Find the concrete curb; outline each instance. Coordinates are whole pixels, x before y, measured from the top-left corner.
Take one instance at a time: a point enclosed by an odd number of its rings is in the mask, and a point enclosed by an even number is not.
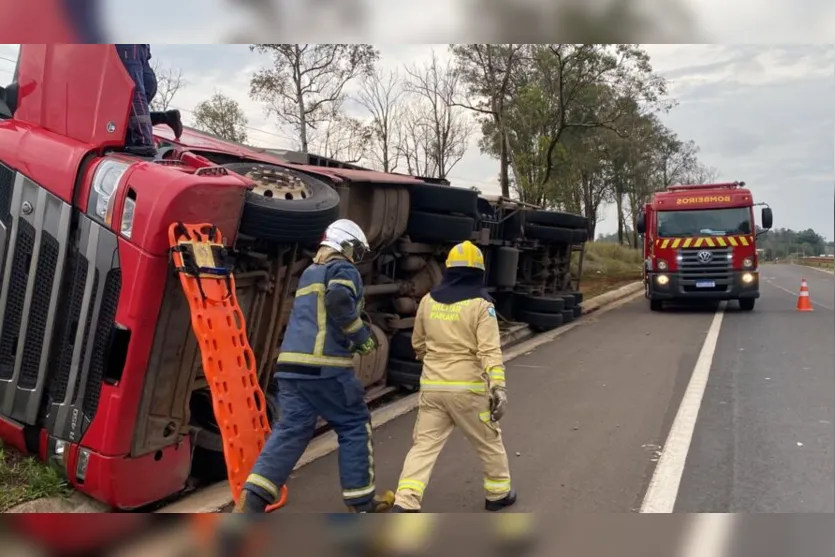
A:
[[[228,483],[222,482],[191,493],[170,505],[156,511],[158,513],[214,513],[219,512],[231,505],[232,500]],[[639,281],[582,302],[583,315],[594,313],[601,314],[619,307],[637,298],[644,290],[643,282]],[[580,320],[522,341],[503,351],[505,363],[527,353],[540,346],[590,321]],[[371,417],[373,429],[377,428],[416,409],[419,397],[417,392],[373,411]],[[314,439],[294,469],[294,471],[337,450],[338,445],[335,433],[330,431]]]
[[[831,274],[831,275],[835,274],[835,271],[813,266],[800,264],[792,264],[795,266],[810,269],[824,273]]]

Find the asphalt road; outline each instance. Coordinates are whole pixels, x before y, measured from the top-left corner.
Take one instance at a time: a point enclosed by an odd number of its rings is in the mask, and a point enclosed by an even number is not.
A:
[[[598,317],[588,316],[584,325],[508,363],[509,411],[502,423],[515,487],[520,492],[516,512],[628,513],[639,510],[713,320],[716,308],[672,308],[652,314],[642,298]],[[832,339],[835,335],[835,276],[815,270],[789,266],[764,266],[760,299],[754,312],[740,312],[733,301],[727,305],[698,414],[675,501],[676,512],[834,512],[833,483],[833,435],[835,419],[835,358]],[[424,501],[424,512],[463,513],[484,511],[479,461],[462,436],[455,433],[438,461]],[[336,453],[298,470],[289,483],[290,501],[283,512],[341,512]],[[375,456],[378,488],[394,488],[412,436],[413,412],[383,426],[375,432]],[[815,310],[809,314],[794,311],[802,276],[807,277]],[[680,536],[675,528],[652,539]]]

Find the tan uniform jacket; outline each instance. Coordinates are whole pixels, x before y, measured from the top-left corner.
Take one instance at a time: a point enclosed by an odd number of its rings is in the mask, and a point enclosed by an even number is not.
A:
[[[421,390],[486,392],[492,386],[505,386],[505,376],[498,323],[493,304],[481,298],[470,299],[453,304],[442,304],[434,301],[428,293],[421,301],[417,313],[412,339],[413,347],[419,360],[423,362],[421,381]]]

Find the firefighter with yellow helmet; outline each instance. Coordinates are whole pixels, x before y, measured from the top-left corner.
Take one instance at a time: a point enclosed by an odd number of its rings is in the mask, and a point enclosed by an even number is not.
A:
[[[421,502],[435,463],[445,443],[455,427],[459,427],[476,450],[482,462],[486,511],[497,511],[516,503],[516,492],[512,489],[508,460],[499,425],[507,403],[505,376],[498,323],[492,299],[484,289],[485,264],[482,252],[472,242],[466,241],[453,247],[448,256],[442,283],[421,300],[417,313],[412,339],[413,348],[423,367],[420,383],[420,402],[414,430],[413,445],[406,458],[398,485],[393,512],[420,512]]]

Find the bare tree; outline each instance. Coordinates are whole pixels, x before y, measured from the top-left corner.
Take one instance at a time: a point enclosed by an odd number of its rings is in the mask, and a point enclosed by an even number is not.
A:
[[[467,149],[470,138],[475,128],[474,122],[463,108],[456,103],[461,91],[461,72],[453,64],[442,64],[433,49],[431,61],[421,68],[411,67],[406,70],[410,77],[407,83],[407,88],[415,98],[415,108],[431,131],[431,155],[436,177],[445,178],[452,169],[463,157]]]
[[[247,119],[238,102],[216,91],[212,97],[199,103],[194,109],[195,127],[212,134],[223,139],[239,143],[245,143],[247,139]]]
[[[397,168],[401,154],[397,148],[397,135],[399,128],[402,124],[401,119],[404,114],[402,99],[404,94],[399,74],[394,70],[382,76],[377,73],[373,73],[364,79],[357,95],[357,101],[371,114],[371,121],[370,125],[373,135],[368,155],[373,164],[385,172],[393,172]]]
[[[716,168],[707,166],[699,162],[695,164],[695,166],[685,178],[685,181],[691,184],[705,184],[716,183],[719,178],[719,172]]]
[[[311,150],[322,156],[350,163],[357,163],[366,157],[372,140],[373,130],[358,120],[337,112],[333,114],[329,120],[320,125],[310,139]]]
[[[409,106],[403,109],[400,120],[400,124],[397,128],[395,150],[405,163],[409,174],[418,176],[431,177],[437,175],[437,167],[434,155],[434,143],[433,139],[434,131],[429,122],[421,111],[415,110],[416,106]]]
[[[468,99],[461,101],[462,106],[492,120],[498,137],[500,168],[499,178],[502,196],[510,197],[509,169],[512,155],[510,148],[505,120],[505,107],[513,89],[512,75],[514,71],[523,72],[522,56],[524,44],[461,44],[451,46],[451,50],[455,57],[463,81],[468,87]]]
[[[380,53],[370,44],[257,44],[250,46],[252,50],[272,55],[273,67],[260,70],[253,75],[250,86],[250,95],[255,99],[266,103],[268,113],[273,114],[283,122],[292,125],[299,134],[300,151],[309,152],[309,131],[338,112],[345,98],[344,88],[349,81],[363,74],[370,74]]]
[[[167,68],[157,58],[152,58],[151,65],[157,79],[157,92],[150,104],[151,111],[163,111],[168,110],[172,103],[174,97],[179,90],[187,83],[183,77],[182,70],[178,69]]]

